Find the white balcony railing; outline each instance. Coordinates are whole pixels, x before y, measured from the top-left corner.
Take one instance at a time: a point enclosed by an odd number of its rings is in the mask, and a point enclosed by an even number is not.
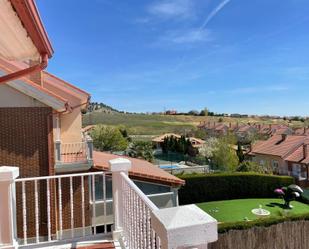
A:
[[[106,182],[106,172],[97,172],[27,178],[18,178],[19,172],[18,167],[0,167],[0,248],[10,248],[42,246],[51,246],[79,241],[88,241],[92,239],[106,239],[109,229],[107,220],[100,222],[99,228],[96,222],[96,216],[97,212],[103,213],[103,217],[107,217]],[[164,249],[207,248],[207,244],[217,240],[217,221],[194,205],[176,207],[160,209],[142,192],[128,176],[128,171],[132,165],[128,159],[119,158],[109,161],[112,176],[114,224],[112,231],[113,239],[119,242],[123,249]],[[103,205],[97,206],[96,191],[102,191],[99,196],[103,196]],[[96,188],[95,183],[98,176],[103,182],[103,187]],[[99,206],[101,210],[96,210]]]
[[[25,178],[18,178],[13,181],[13,186],[16,191],[16,208],[12,207],[14,212],[13,216],[15,221],[17,219],[16,228],[15,240],[19,246],[26,246],[31,247],[40,244],[45,245],[49,243],[75,241],[99,237],[103,234],[107,234],[107,221],[100,225],[100,233],[97,232],[98,226],[96,223],[96,197],[95,192],[100,191],[104,201],[106,204],[106,174],[103,172],[93,172],[87,173],[63,175]],[[103,188],[99,190],[95,188],[95,179],[102,178],[103,184]],[[103,211],[106,217],[106,205],[102,205]],[[1,237],[0,239],[0,249],[1,247]],[[92,205],[90,206],[90,198]]]
[[[156,210],[159,210],[150,200],[129,178],[123,171],[121,174],[121,185],[122,191],[121,196],[124,209],[122,212],[123,230],[123,234],[124,242],[127,248],[131,249],[136,248],[149,248],[153,249],[160,248],[160,239],[156,233],[153,229],[151,225],[151,213]]]
[[[207,244],[217,240],[217,221],[213,218],[194,205],[190,205],[163,209],[159,209],[151,201],[135,184],[128,176],[128,171],[131,166],[131,162],[127,159],[120,158],[109,161],[112,174],[114,207],[114,239],[119,241],[123,249],[166,249],[207,248]]]
[[[86,141],[81,142],[67,143],[63,143],[60,141],[56,141],[55,144],[55,151],[56,163],[66,164],[75,163],[87,163],[90,161],[92,161],[93,147],[92,139],[87,137]]]

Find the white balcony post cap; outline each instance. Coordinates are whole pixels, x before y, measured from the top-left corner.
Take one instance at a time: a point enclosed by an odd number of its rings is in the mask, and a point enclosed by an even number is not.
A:
[[[151,213],[151,222],[153,228],[159,236],[163,245],[167,248],[187,248],[191,247],[206,248],[207,244],[215,241],[218,239],[217,224],[217,220],[212,217],[196,206],[195,204],[169,208],[156,210]]]
[[[10,181],[16,179],[19,175],[19,168],[17,167],[5,166],[1,166],[0,169],[0,181]]]
[[[109,168],[111,172],[128,172],[131,168],[131,161],[129,159],[123,158],[117,158],[109,161]]]

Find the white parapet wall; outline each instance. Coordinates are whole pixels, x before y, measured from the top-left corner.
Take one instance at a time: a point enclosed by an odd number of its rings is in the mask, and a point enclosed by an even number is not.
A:
[[[180,249],[191,248],[206,249],[208,244],[217,240],[218,239],[217,224],[217,220],[216,220],[195,205],[185,205],[187,206],[182,206],[157,210],[153,211],[151,215],[151,223],[153,228],[160,237],[161,243],[163,249]]]

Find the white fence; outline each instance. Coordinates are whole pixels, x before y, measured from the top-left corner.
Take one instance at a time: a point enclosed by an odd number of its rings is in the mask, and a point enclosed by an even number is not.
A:
[[[96,214],[96,206],[95,179],[101,177],[103,182],[102,194],[103,198],[103,209],[104,217],[106,217],[106,174],[103,172],[86,173],[40,177],[26,178],[15,179],[17,190],[21,189],[21,194],[17,194],[17,202],[22,204],[22,237],[17,238],[20,245],[30,245],[49,242],[65,240],[75,240],[79,238],[83,238],[97,235]],[[103,233],[107,233],[107,225],[104,221],[104,226]],[[78,198],[79,204],[73,199]],[[21,227],[18,227],[18,234],[21,234],[19,230]],[[35,206],[34,210],[28,208]],[[90,199],[93,204],[94,205],[90,205]],[[27,217],[35,218],[33,220]],[[33,224],[35,229],[33,233]],[[52,220],[52,216],[56,218]],[[65,219],[67,224],[64,224]]]
[[[148,249],[199,248],[207,248],[207,244],[217,240],[217,221],[194,205],[185,206],[160,209],[142,192],[128,176],[128,171],[131,167],[131,162],[127,159],[118,158],[110,161],[110,169],[112,173],[113,188],[115,228],[114,234],[114,238],[121,242],[122,248],[129,249]]]
[[[151,213],[156,210],[159,210],[158,207],[153,204],[148,197],[144,195],[142,191],[136,186],[134,182],[130,180],[128,176],[123,172],[121,173],[122,201],[124,207],[124,211],[122,212],[123,230],[124,243],[128,249],[140,249],[144,248],[155,249],[161,248],[160,243],[160,239],[156,233],[153,229],[151,225]]]
[[[103,216],[106,217],[106,173],[98,172],[17,179],[20,170],[16,167],[5,167],[0,167],[0,249],[42,246],[52,247],[58,245],[80,241],[87,241],[91,239],[98,239],[103,240],[108,233],[107,222],[100,222],[100,228],[96,223],[96,198],[95,177],[102,177],[103,183],[102,191],[103,195]],[[140,249],[207,248],[207,244],[217,240],[217,221],[194,205],[159,209],[150,200],[135,184],[127,175],[132,163],[127,159],[119,158],[109,161],[112,176],[114,224],[112,233],[114,241],[119,241],[122,249]],[[98,227],[102,233],[97,232]]]

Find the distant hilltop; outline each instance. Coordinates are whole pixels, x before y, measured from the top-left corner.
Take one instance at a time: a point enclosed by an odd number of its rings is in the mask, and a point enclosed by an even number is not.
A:
[[[88,112],[95,112],[112,113],[120,113],[120,111],[110,106],[103,103],[97,102],[91,102],[88,107],[87,113]]]

